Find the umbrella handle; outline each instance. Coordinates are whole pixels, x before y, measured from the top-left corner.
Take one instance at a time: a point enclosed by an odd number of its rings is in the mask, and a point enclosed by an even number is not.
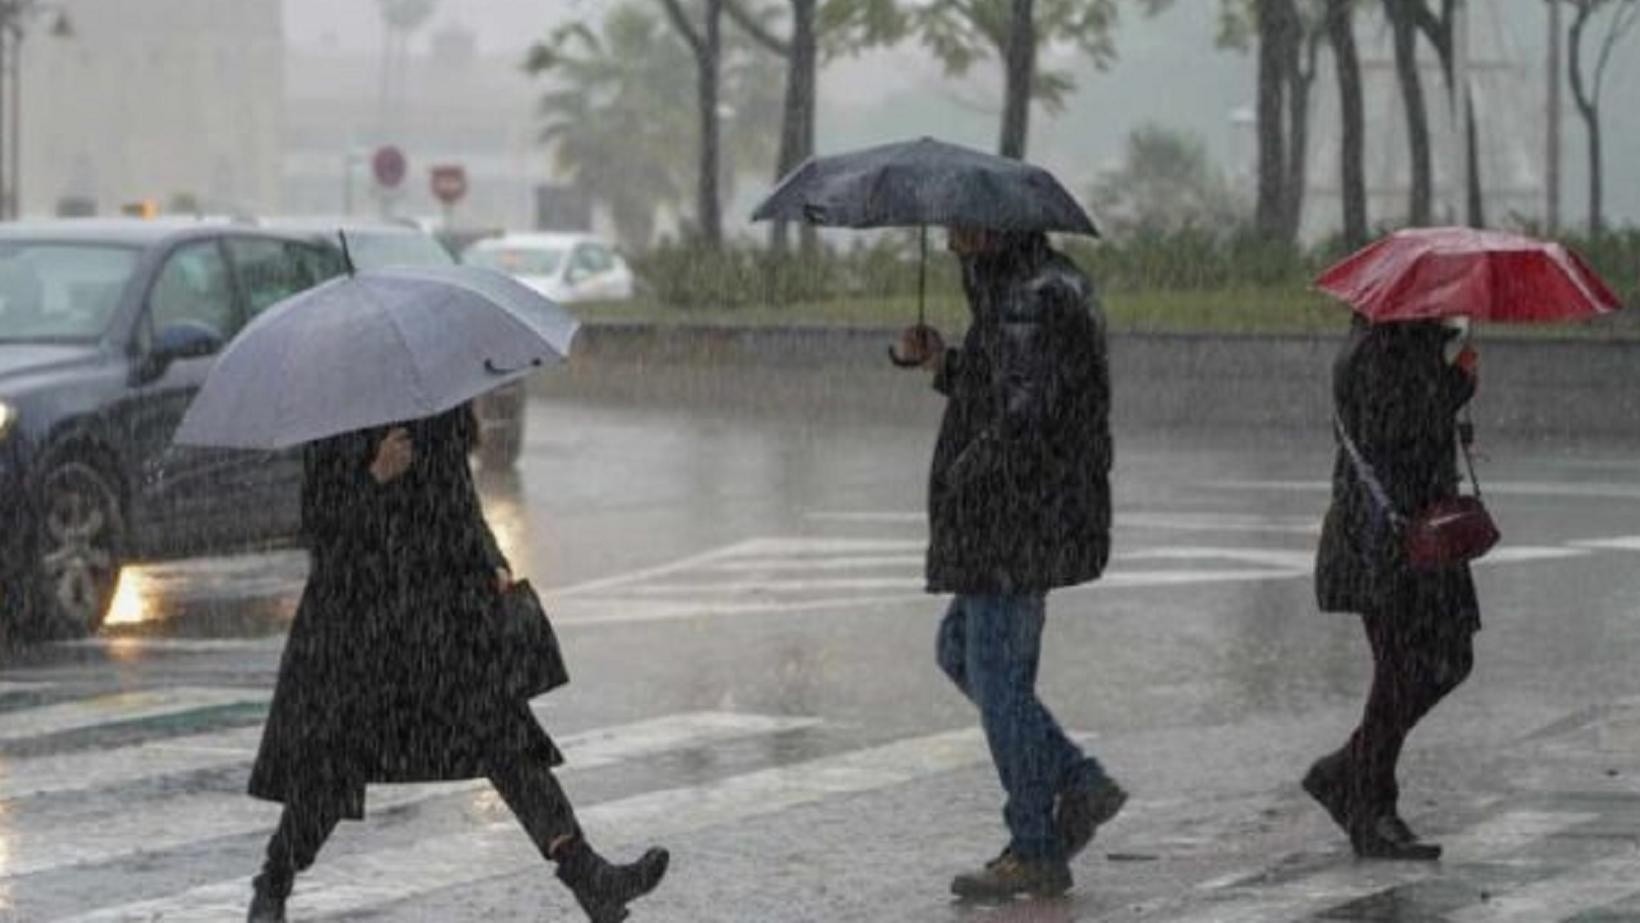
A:
[[[887,353],[891,361],[896,367],[907,369],[916,368],[922,365],[920,361],[904,359],[898,355],[894,347],[891,344],[887,349]]]

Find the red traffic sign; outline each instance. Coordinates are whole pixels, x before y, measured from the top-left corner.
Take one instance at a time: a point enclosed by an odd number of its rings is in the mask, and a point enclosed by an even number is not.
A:
[[[372,157],[372,169],[376,182],[381,186],[389,189],[398,187],[403,181],[407,172],[407,159],[399,148],[390,145],[379,148]]]
[[[430,175],[431,190],[433,195],[447,206],[452,205],[461,200],[468,191],[468,181],[465,169],[462,165],[438,165],[431,168]]]

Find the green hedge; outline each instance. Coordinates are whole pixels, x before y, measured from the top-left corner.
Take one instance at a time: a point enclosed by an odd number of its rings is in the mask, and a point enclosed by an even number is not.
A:
[[[757,243],[741,240],[716,251],[687,242],[668,241],[631,260],[653,300],[675,308],[721,311],[747,307],[766,308],[841,299],[914,297],[919,286],[916,239],[910,232],[885,234],[840,247],[826,247],[811,255],[777,255]],[[1112,241],[1064,240],[1061,246],[1109,293],[1184,292],[1286,288],[1306,290],[1316,274],[1344,251],[1335,241],[1305,251],[1242,232],[1220,233],[1189,229]],[[1627,305],[1640,307],[1640,229],[1629,229],[1591,238],[1568,234],[1562,239],[1590,262]],[[926,283],[931,300],[960,297],[960,276],[955,259],[943,249],[943,234],[932,233]]]

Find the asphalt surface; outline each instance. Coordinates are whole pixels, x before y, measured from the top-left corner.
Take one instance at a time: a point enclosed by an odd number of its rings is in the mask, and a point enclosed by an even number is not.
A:
[[[812,376],[783,386],[799,400],[597,399],[582,389],[532,399],[526,453],[515,475],[483,477],[486,508],[518,572],[545,588],[570,660],[573,684],[535,704],[570,756],[563,778],[596,845],[618,858],[660,841],[674,849],[673,873],[654,896],[634,906],[634,921],[925,921],[1640,920],[1640,473],[1630,445],[1487,444],[1483,473],[1506,545],[1478,570],[1484,612],[1476,675],[1417,731],[1403,764],[1404,813],[1448,851],[1441,864],[1361,863],[1296,784],[1311,759],[1337,746],[1354,723],[1367,678],[1365,641],[1350,618],[1315,612],[1308,575],[1330,465],[1324,421],[1314,432],[1118,433],[1116,558],[1105,581],[1052,596],[1040,685],[1046,701],[1135,796],[1074,866],[1078,887],[1065,899],[975,907],[948,897],[950,875],[981,864],[1004,844],[1000,794],[971,709],[932,664],[933,629],[946,601],[920,592],[923,483],[939,404],[919,394],[878,404],[874,382]],[[241,795],[305,561],[298,552],[132,567],[112,625],[99,638],[6,654],[0,664],[0,921],[239,920],[276,808]],[[368,821],[344,825],[291,900],[292,919],[492,921],[580,918],[491,790],[476,784],[373,788]]]

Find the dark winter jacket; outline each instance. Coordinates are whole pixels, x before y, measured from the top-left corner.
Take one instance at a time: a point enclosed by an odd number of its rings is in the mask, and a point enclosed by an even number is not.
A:
[[[1446,362],[1442,351],[1450,332],[1435,323],[1367,324],[1357,321],[1334,366],[1333,387],[1337,417],[1379,479],[1399,515],[1411,517],[1435,501],[1458,493],[1456,414],[1475,393],[1471,375]],[[1332,504],[1326,516],[1317,557],[1316,584],[1319,606],[1326,611],[1479,620],[1473,581],[1466,566],[1435,573],[1413,571],[1406,560],[1400,534],[1369,491],[1341,443],[1334,464]]]
[[[928,591],[979,594],[1037,593],[1094,580],[1108,562],[1111,509],[1108,476],[1113,457],[1108,421],[1110,390],[1103,319],[1090,282],[1071,261],[1050,249],[1044,239],[1033,236],[1003,255],[966,260],[963,277],[973,319],[960,349],[948,350],[934,386],[949,398],[934,454],[929,487],[930,545],[927,558]]]
[[[304,800],[353,818],[362,816],[365,783],[462,779],[485,775],[491,759],[534,758],[556,764],[561,758],[524,703],[499,697],[487,668],[499,656],[529,654],[498,650],[496,569],[508,566],[483,518],[467,459],[478,429],[469,409],[465,408],[407,424],[415,459],[404,475],[383,485],[367,472],[387,428],[352,433],[311,444],[306,450],[301,514],[312,567],[289,637],[250,789],[252,795],[278,801]]]

